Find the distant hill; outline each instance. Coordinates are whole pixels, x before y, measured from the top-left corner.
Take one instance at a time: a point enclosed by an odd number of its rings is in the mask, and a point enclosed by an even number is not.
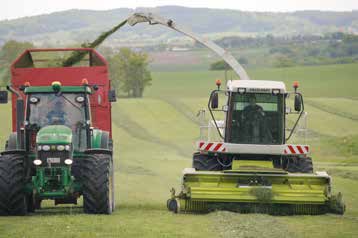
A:
[[[173,19],[179,23],[191,28],[196,32],[207,35],[214,38],[222,36],[233,35],[264,35],[269,34],[278,35],[323,34],[329,32],[340,31],[358,34],[358,11],[344,12],[302,11],[289,13],[249,12],[234,10],[228,10],[200,8],[191,8],[175,6],[162,6],[164,7],[131,9],[123,8],[104,11],[82,10],[71,10],[42,15],[11,20],[0,21],[0,44],[9,39],[32,41],[37,44],[46,45],[63,45],[92,40],[101,32],[108,29],[128,16],[135,11],[151,11]],[[130,42],[134,44],[151,43],[163,43],[180,35],[159,26],[140,25],[133,28],[128,26],[122,29],[112,37],[107,43],[112,44],[117,44],[125,42]]]

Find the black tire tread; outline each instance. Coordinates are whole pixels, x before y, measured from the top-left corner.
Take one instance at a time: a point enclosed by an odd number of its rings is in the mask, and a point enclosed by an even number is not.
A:
[[[312,158],[308,157],[296,157],[288,164],[287,171],[293,173],[313,173],[313,165]]]
[[[81,163],[81,173],[83,184],[83,205],[85,213],[94,214],[108,214],[112,213],[112,206],[110,202],[111,191],[110,190],[111,168],[111,156],[102,154],[95,154],[82,159],[84,160]]]
[[[194,153],[193,158],[193,168],[194,168],[199,171],[220,171],[224,169],[222,167],[217,160],[217,158],[212,156],[207,155],[198,153]]]
[[[0,157],[0,215],[4,216],[11,215],[26,215],[27,211],[27,198],[24,192],[24,169],[23,167],[24,157],[20,155],[13,154],[9,155],[4,155]]]

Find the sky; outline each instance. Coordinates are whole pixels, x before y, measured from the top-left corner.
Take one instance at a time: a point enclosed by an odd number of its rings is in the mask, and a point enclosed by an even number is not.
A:
[[[358,10],[358,0],[54,0],[0,0],[0,20],[9,19],[13,19],[26,16],[30,16],[72,9],[82,9],[103,10],[126,7],[128,8],[145,7],[151,7],[167,5],[174,5],[192,7],[201,7],[227,9],[234,9],[246,11],[269,11],[278,12],[304,10],[318,10],[341,11],[345,11]]]

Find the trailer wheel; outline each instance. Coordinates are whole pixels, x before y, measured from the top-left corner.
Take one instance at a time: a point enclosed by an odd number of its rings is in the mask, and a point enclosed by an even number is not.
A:
[[[216,157],[211,156],[198,153],[194,153],[193,158],[193,168],[194,168],[199,171],[220,171],[223,169],[219,162],[218,162]]]
[[[85,213],[94,214],[111,214],[113,210],[113,202],[114,198],[113,189],[112,163],[112,159],[110,155],[100,154],[92,154],[82,160],[81,167],[81,173],[83,184],[83,205]]]
[[[0,158],[0,215],[4,216],[11,215],[27,215],[27,208],[28,198],[24,192],[24,187],[25,181],[23,164],[24,158],[22,155],[12,154],[2,155]]]
[[[287,171],[293,173],[313,173],[313,166],[312,159],[309,157],[295,157],[290,161],[289,162],[287,167]]]

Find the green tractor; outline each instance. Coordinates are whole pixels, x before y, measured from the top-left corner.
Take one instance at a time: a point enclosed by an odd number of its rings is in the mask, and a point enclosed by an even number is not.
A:
[[[113,143],[111,138],[110,103],[115,100],[114,90],[110,90],[107,74],[92,79],[83,79],[79,77],[86,73],[91,73],[93,66],[107,68],[107,63],[93,50],[89,50],[89,54],[104,62],[99,65],[90,65],[90,67],[54,68],[41,68],[29,67],[22,62],[24,56],[20,57],[13,65],[13,85],[6,88],[12,93],[13,109],[13,125],[14,131],[10,134],[0,158],[0,215],[23,215],[41,208],[42,200],[54,200],[55,205],[60,204],[77,204],[79,197],[83,195],[83,209],[85,213],[94,214],[111,214],[115,207],[114,198],[113,163]],[[7,103],[7,91],[1,91],[1,103]],[[29,74],[38,76],[33,81],[24,82]],[[55,79],[64,78],[50,83],[47,74],[52,74]],[[21,70],[28,70],[27,74],[14,74]],[[110,95],[99,101],[99,95]],[[32,54],[30,49],[22,55]],[[90,86],[89,81],[95,83]],[[27,63],[33,65],[33,61]]]

